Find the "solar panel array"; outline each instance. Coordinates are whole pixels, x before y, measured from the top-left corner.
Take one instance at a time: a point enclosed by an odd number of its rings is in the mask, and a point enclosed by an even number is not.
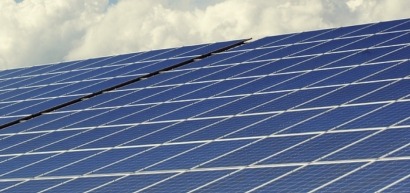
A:
[[[242,41],[230,41],[220,43],[189,46],[172,49],[157,50],[153,51],[90,59],[81,61],[75,61],[58,64],[42,65],[33,67],[10,70],[0,72],[0,79],[1,89],[0,93],[1,103],[0,125],[15,121],[36,113],[47,110],[56,106],[74,101],[94,94],[107,89],[129,82],[135,81],[141,78],[147,77],[160,70],[186,63],[193,59],[220,49],[234,45]]]
[[[244,44],[242,40],[115,56],[4,71],[0,71],[0,121],[4,128],[0,130],[0,190],[8,192],[337,192],[363,192],[368,191],[409,192],[410,186],[410,19],[267,37]]]

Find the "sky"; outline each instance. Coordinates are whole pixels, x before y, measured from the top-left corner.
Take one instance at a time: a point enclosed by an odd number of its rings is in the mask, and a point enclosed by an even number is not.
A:
[[[275,35],[374,22],[406,18],[410,18],[410,1],[406,0],[0,0],[0,70],[27,66],[126,53],[212,42],[246,38],[258,38]]]

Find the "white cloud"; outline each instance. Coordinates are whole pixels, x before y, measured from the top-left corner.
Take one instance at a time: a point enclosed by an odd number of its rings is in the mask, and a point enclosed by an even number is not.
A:
[[[41,0],[25,0],[17,4],[14,0],[0,0],[0,9],[0,69],[66,60],[72,60],[83,58],[154,49],[184,45],[252,37],[258,38],[263,36],[325,28],[410,17],[410,13],[406,10],[410,5],[410,1],[396,0],[278,0],[273,1],[259,0],[212,0],[208,1],[192,0],[120,0],[115,4],[107,0],[92,0],[88,1],[76,0],[55,0],[51,1]]]

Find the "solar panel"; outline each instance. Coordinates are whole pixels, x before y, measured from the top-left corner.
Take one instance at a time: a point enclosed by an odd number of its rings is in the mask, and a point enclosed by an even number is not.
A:
[[[185,63],[193,59],[236,44],[242,41],[231,41],[216,43],[182,47],[180,48],[160,50],[155,51],[91,59],[80,61],[49,65],[31,67],[15,70],[12,77],[6,75],[1,77],[0,107],[1,111],[1,118],[18,120],[28,116],[54,107],[60,104],[64,104],[94,93],[149,75],[158,71]]]
[[[268,37],[253,41],[240,40],[159,50],[9,70],[0,71],[0,123],[3,127],[0,131],[0,191],[21,192],[210,192],[347,192],[382,191],[409,192],[410,102],[409,19],[392,21]]]

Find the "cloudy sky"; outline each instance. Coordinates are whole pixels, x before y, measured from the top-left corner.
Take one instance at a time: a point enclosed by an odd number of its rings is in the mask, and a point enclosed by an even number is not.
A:
[[[203,43],[252,37],[256,38],[271,35],[373,22],[404,18],[410,18],[410,1],[406,0],[17,0],[0,0],[0,69],[12,68],[61,61],[133,52],[192,44]]]

